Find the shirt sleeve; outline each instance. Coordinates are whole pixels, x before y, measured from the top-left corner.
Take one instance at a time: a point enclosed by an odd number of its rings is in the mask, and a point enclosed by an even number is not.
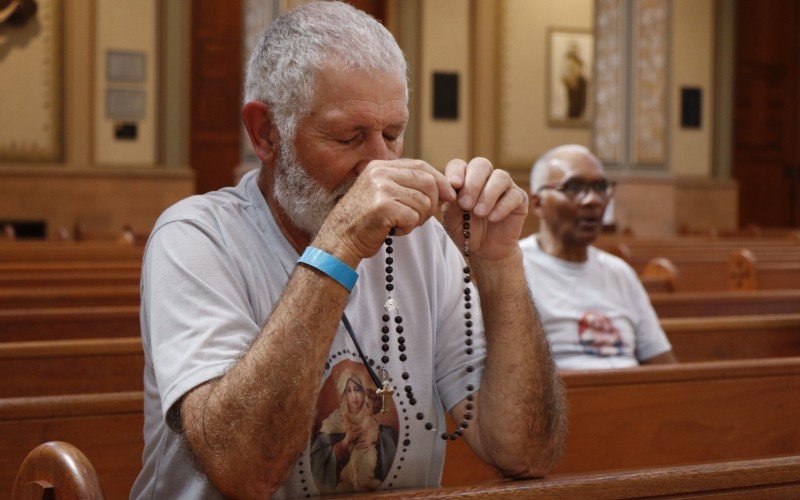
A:
[[[468,395],[467,385],[473,386],[472,393],[478,390],[483,372],[486,354],[483,322],[477,290],[469,283],[471,291],[470,308],[465,308],[464,293],[465,284],[462,270],[465,265],[464,258],[442,228],[440,236],[440,242],[443,249],[443,262],[437,272],[444,275],[441,284],[440,319],[436,339],[435,370],[437,389],[445,408],[449,410]],[[472,333],[469,337],[465,333],[468,328]],[[467,366],[472,366],[472,372],[467,372]],[[468,349],[472,350],[472,354],[467,354]],[[467,346],[468,338],[471,344]],[[471,326],[466,325],[471,321]]]
[[[626,273],[626,280],[630,288],[634,310],[639,314],[635,326],[636,344],[635,353],[636,357],[640,362],[645,361],[671,350],[671,345],[661,325],[644,287],[633,269],[626,265],[624,269]]]
[[[165,414],[178,399],[195,387],[209,380],[223,375],[227,368],[239,358],[259,332],[259,326],[255,323],[246,288],[240,274],[225,251],[224,241],[215,231],[198,222],[181,220],[165,224],[150,237],[144,259],[142,281],[143,335],[147,336],[156,380]]]

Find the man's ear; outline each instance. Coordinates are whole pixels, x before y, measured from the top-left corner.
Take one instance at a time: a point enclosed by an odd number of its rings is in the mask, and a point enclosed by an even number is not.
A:
[[[244,105],[242,111],[242,119],[252,146],[257,156],[261,162],[269,167],[273,165],[277,157],[279,151],[280,137],[271,110],[267,104],[259,101],[251,101]]]

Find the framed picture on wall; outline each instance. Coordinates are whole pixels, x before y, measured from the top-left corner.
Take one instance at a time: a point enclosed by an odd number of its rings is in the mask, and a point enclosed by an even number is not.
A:
[[[592,106],[591,91],[594,48],[593,33],[587,29],[550,27],[547,32],[547,67],[546,76],[548,124],[553,127],[589,127],[591,120]]]

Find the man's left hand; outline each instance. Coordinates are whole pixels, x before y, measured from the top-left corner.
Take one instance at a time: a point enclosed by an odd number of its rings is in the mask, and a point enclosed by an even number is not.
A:
[[[518,251],[519,238],[528,210],[528,197],[525,191],[516,185],[510,175],[506,171],[494,168],[488,159],[477,157],[468,163],[458,159],[451,160],[445,167],[445,175],[457,193],[457,202],[447,203],[444,208],[444,226],[458,247],[463,248],[464,241],[463,228],[463,211],[471,212],[469,245],[472,257],[492,261],[499,261]]]

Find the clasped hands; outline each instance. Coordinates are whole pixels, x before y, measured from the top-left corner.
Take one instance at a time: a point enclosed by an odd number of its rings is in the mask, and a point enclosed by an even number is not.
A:
[[[315,245],[323,246],[354,267],[361,259],[371,257],[380,249],[388,232],[394,227],[397,235],[407,235],[443,208],[443,225],[457,246],[463,248],[464,239],[462,221],[463,210],[472,212],[469,242],[472,260],[500,261],[518,251],[518,240],[528,209],[528,198],[526,192],[515,184],[507,172],[494,168],[487,159],[479,157],[467,162],[455,158],[447,164],[444,174],[422,160],[406,159],[371,161],[359,174],[356,182],[330,213],[315,240]]]

